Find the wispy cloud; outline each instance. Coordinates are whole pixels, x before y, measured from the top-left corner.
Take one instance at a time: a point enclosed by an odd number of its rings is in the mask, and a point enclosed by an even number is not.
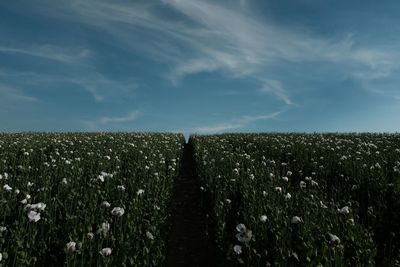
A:
[[[81,63],[81,60],[87,58],[91,55],[91,51],[87,49],[66,48],[66,47],[44,44],[46,45],[41,45],[31,46],[33,45],[22,47],[14,47],[0,46],[0,53],[5,53],[20,54],[32,56],[69,64]]]
[[[138,111],[133,111],[131,112],[125,116],[117,117],[101,117],[99,120],[100,123],[103,124],[118,123],[122,123],[129,122],[134,120],[138,117],[139,113]]]
[[[123,116],[111,117],[113,116],[104,116],[93,120],[89,120],[81,121],[81,123],[85,130],[90,130],[90,131],[106,129],[111,126],[119,125],[129,123],[134,121],[139,117],[141,113],[139,112],[140,111],[134,110]]]
[[[16,88],[4,84],[0,84],[0,102],[4,104],[2,105],[12,102],[39,102],[39,99],[35,97],[26,94],[20,90]]]
[[[292,104],[291,94],[292,88],[284,88],[281,81],[275,78],[271,78],[269,69],[284,62],[291,63],[308,63],[333,64],[337,66],[336,71],[363,81],[391,76],[400,66],[400,53],[397,47],[384,48],[356,42],[354,35],[349,34],[339,38],[328,38],[319,36],[303,29],[290,29],[256,16],[247,6],[245,1],[239,1],[239,5],[228,7],[218,2],[189,0],[162,0],[143,3],[135,2],[127,3],[103,1],[69,1],[63,9],[63,14],[50,14],[79,21],[100,29],[105,33],[113,37],[113,43],[116,39],[119,45],[129,50],[142,51],[150,58],[158,62],[162,62],[169,66],[170,71],[162,75],[177,85],[189,75],[204,72],[220,72],[229,78],[236,79],[248,78],[259,82],[260,89],[278,97],[286,104]],[[172,19],[153,11],[162,6],[173,10],[183,16]],[[136,35],[144,29],[153,33],[146,42],[137,42]],[[264,80],[274,80],[273,84]]]
[[[222,122],[204,126],[195,127],[188,129],[182,131],[186,132],[204,134],[219,133],[244,128],[251,124],[256,122],[262,120],[274,119],[283,112],[275,112],[268,114],[264,115],[242,116],[238,118],[232,120],[228,122]]]
[[[283,101],[288,105],[289,105],[293,104],[291,100],[288,96],[285,89],[283,87],[281,82],[276,80],[268,79],[264,79],[263,82],[264,84],[262,88],[261,87],[261,92],[265,93],[269,93],[274,95],[276,96]]]
[[[328,37],[319,35],[303,28],[290,28],[274,23],[265,18],[257,17],[244,0],[237,5],[228,6],[216,1],[176,0],[146,1],[142,2],[96,1],[91,0],[85,1],[72,0],[61,4],[48,2],[52,8],[39,10],[46,15],[81,23],[101,31],[114,45],[135,53],[139,51],[154,61],[164,63],[169,71],[159,74],[178,86],[189,75],[205,72],[218,72],[230,79],[252,79],[259,85],[258,89],[275,96],[287,105],[295,103],[291,92],[298,89],[283,87],[284,81],[271,75],[271,69],[283,63],[287,64],[318,63],[314,66],[335,66],[329,69],[360,82],[360,87],[372,80],[377,81],[397,75],[400,65],[400,45],[388,47],[376,46],[372,44],[357,42],[356,34],[344,33],[342,37]],[[178,15],[173,18],[160,15],[159,8],[172,10]],[[146,40],[138,43],[137,36],[143,36]],[[60,58],[54,55],[55,60],[70,61],[70,59]],[[320,74],[328,78],[332,75],[328,72]],[[33,54],[44,55],[40,50]]]
[[[71,85],[75,88],[79,88],[88,92],[96,102],[100,102],[109,101],[116,98],[132,98],[138,85],[134,78],[116,80],[110,79],[101,74],[94,71],[89,71],[83,75],[79,75],[79,73],[66,71],[62,74],[56,74],[33,72],[13,71],[2,69],[0,69],[0,77],[10,83],[16,84],[20,87],[44,86],[56,89],[56,88],[67,85]]]

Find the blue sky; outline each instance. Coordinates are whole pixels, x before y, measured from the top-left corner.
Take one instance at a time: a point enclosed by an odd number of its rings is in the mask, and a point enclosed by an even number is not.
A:
[[[213,0],[148,0],[136,1],[80,0],[58,1],[46,0],[30,1],[0,1],[0,131],[177,131],[187,133],[197,133],[291,131],[391,131],[400,131],[400,1],[394,1],[290,0]]]

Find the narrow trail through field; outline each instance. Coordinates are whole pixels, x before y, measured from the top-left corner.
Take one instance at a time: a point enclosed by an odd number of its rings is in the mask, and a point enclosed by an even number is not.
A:
[[[201,202],[201,193],[195,170],[195,165],[194,152],[191,143],[185,145],[183,153],[183,158],[179,176],[175,182],[171,208],[171,228],[167,243],[166,267],[178,267],[182,266],[189,267],[216,266],[216,251],[212,241],[207,234],[207,223],[206,210],[204,206]]]

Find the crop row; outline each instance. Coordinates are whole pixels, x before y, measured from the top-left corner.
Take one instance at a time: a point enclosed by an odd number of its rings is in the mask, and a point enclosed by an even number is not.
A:
[[[184,140],[182,135],[172,134],[131,134],[125,133],[105,134],[101,133],[91,134],[76,133],[66,134],[23,133],[21,134],[0,134],[0,262],[6,266],[135,266],[160,266],[165,260],[165,224],[169,215],[168,210],[174,179],[177,174]]]
[[[216,241],[221,254],[221,265],[232,266],[288,266],[391,266],[400,265],[400,170],[400,135],[392,134],[227,134],[210,136],[193,136],[190,141],[194,147],[198,175],[201,180],[204,195],[211,210]]]

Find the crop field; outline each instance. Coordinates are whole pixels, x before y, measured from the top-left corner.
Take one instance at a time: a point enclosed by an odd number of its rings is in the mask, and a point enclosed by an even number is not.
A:
[[[210,208],[214,216],[215,236],[225,266],[287,266],[399,266],[400,204],[400,135],[356,134],[351,135],[252,134],[233,135],[227,134],[212,136],[194,136],[191,140],[194,144],[199,178]]]
[[[165,257],[165,235],[162,231],[168,217],[167,208],[171,195],[174,178],[177,174],[181,151],[184,140],[183,135],[163,134],[6,134],[0,135],[0,182],[1,186],[0,221],[1,230],[0,237],[1,265],[9,266],[160,266]]]
[[[193,262],[213,256],[195,266],[400,266],[400,134],[246,134],[192,135],[186,144],[182,134],[156,133],[17,133],[0,135],[0,266],[194,266]]]

